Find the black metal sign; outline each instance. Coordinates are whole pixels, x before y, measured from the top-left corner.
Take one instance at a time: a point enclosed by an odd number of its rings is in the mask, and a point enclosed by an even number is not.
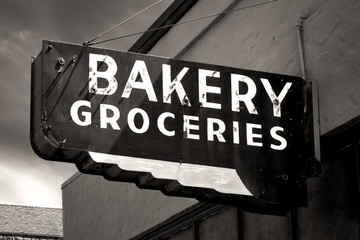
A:
[[[305,199],[302,155],[304,140],[304,81],[297,77],[164,58],[146,55],[87,47],[48,41],[44,41],[42,51],[33,62],[31,139],[34,150],[43,158],[77,163],[79,170],[102,174],[109,178],[135,182],[141,187],[161,189],[167,194],[193,196],[203,199],[228,199],[224,202],[234,202],[228,196],[238,196],[260,199],[266,204],[281,205],[302,205]],[[165,189],[164,182],[178,182],[179,189]],[[139,173],[151,175],[151,182],[140,177]],[[108,170],[116,164],[119,171]],[[206,195],[203,191],[214,193]]]

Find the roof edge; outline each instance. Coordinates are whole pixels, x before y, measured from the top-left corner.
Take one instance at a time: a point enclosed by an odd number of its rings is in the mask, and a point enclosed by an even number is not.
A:
[[[83,174],[79,171],[74,174],[61,185],[61,190],[62,190],[72,183],[74,181]]]
[[[40,234],[36,234],[17,232],[1,232],[0,235],[0,237],[6,236],[7,237],[15,237],[14,239],[18,239],[16,237],[19,237],[31,240],[39,239],[43,239],[45,238],[49,240],[52,239],[63,239],[63,234],[61,235]],[[0,239],[2,239],[1,237]]]
[[[176,24],[199,0],[175,0],[156,21],[150,26],[148,30],[166,26],[169,25]],[[170,27],[145,32],[132,46],[128,51],[131,52],[143,53],[145,54],[149,52],[156,44],[173,26],[168,26]]]

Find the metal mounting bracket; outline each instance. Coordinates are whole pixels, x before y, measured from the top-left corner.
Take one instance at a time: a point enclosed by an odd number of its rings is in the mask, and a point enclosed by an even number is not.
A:
[[[298,48],[299,57],[301,68],[302,77],[306,83],[306,86],[304,90],[304,97],[305,103],[304,112],[312,115],[312,126],[311,126],[313,134],[313,148],[314,150],[310,159],[306,164],[306,176],[311,177],[320,176],[321,172],[321,160],[320,137],[320,123],[319,104],[319,100],[318,83],[315,81],[308,81],[306,74],[306,70],[304,56],[302,36],[303,28],[303,22],[307,18],[301,15],[296,15],[296,28]]]

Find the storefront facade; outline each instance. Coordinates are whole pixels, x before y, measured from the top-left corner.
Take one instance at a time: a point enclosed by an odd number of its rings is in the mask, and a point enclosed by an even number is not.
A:
[[[360,235],[360,173],[359,169],[360,111],[360,96],[358,92],[360,88],[360,56],[358,52],[360,48],[359,17],[360,5],[358,1],[295,1],[282,0],[265,2],[241,0],[211,1],[201,0],[197,1],[177,1],[153,25],[158,27],[165,23],[191,22],[172,27],[169,31],[158,30],[152,34],[144,34],[129,51],[224,66],[297,76],[318,82],[321,144],[321,173],[309,160],[308,167],[308,207],[295,208],[284,215],[274,215],[245,212],[240,206],[231,206],[201,203],[194,199],[189,198],[167,197],[158,191],[138,189],[135,184],[108,181],[99,176],[77,174],[63,184],[64,239],[221,239],[259,239],[358,239]],[[224,11],[228,13],[195,21],[190,20]]]

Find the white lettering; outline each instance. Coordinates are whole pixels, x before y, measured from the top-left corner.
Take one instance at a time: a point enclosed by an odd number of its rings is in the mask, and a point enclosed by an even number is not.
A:
[[[101,95],[111,95],[115,93],[117,89],[118,85],[116,78],[114,77],[117,71],[117,66],[115,60],[109,56],[96,54],[91,54],[90,52],[89,57],[89,93]],[[98,85],[98,78],[106,79],[109,86],[102,88],[101,89]],[[106,71],[98,71],[98,62],[104,63],[108,66]]]
[[[167,112],[165,112],[161,114],[158,119],[157,122],[158,130],[159,128],[160,132],[166,136],[175,136],[175,130],[171,131],[168,131],[165,127],[164,123],[166,118],[170,117],[174,119],[175,119],[175,115],[173,113]]]
[[[170,65],[171,61],[157,66],[153,65],[158,69],[147,69],[147,61],[134,59],[132,66],[121,69],[122,75],[126,75],[124,79],[118,79],[123,87],[121,98],[130,98],[133,89],[142,96],[132,96],[139,99],[137,106],[133,102],[123,101],[131,104],[120,108],[117,104],[121,103],[120,96],[115,97],[113,105],[99,103],[100,97],[79,95],[83,99],[89,99],[75,101],[70,107],[70,115],[74,123],[80,126],[90,126],[94,121],[94,128],[121,130],[120,126],[128,125],[132,133],[141,134],[148,132],[151,126],[151,132],[156,131],[164,137],[175,137],[182,123],[183,137],[188,140],[202,140],[221,143],[232,142],[237,145],[260,147],[265,146],[270,149],[280,151],[286,149],[288,144],[284,128],[275,125],[281,125],[281,120],[273,119],[285,114],[286,101],[283,101],[294,86],[292,82],[287,82],[283,80],[276,84],[266,78],[260,78],[261,85],[257,77],[253,79],[245,75],[211,70],[199,69],[195,63],[193,68],[176,65]],[[89,53],[89,93],[99,95],[115,95],[119,84],[115,77],[120,78],[117,64],[111,56]],[[197,105],[192,108],[183,108],[175,110],[170,104],[176,100],[177,97],[183,106]],[[199,105],[193,98],[191,103],[186,91],[192,96],[191,92],[199,95]],[[162,88],[155,92],[152,80],[162,84]],[[149,102],[156,102],[161,94],[164,101],[149,107]],[[99,113],[90,107],[95,103],[99,104]],[[261,99],[265,89],[269,100]],[[157,114],[153,123],[148,116],[153,114]],[[228,80],[230,76],[230,85],[224,84],[223,80]],[[253,115],[259,115],[258,110],[264,110],[259,118]],[[120,110],[125,118],[120,120]],[[271,108],[269,98],[272,103],[273,111],[271,116]],[[221,110],[224,106],[224,112],[211,110],[212,109]],[[191,81],[196,84],[191,90]],[[261,96],[257,96],[257,90],[261,91]],[[260,105],[265,102],[269,108]],[[136,107],[144,106],[144,110]],[[163,74],[157,74],[161,69]],[[240,111],[245,114],[238,115]],[[175,116],[174,111],[179,111]],[[150,111],[156,107],[156,111]],[[242,115],[249,113],[247,117]],[[263,123],[266,127],[263,130]],[[150,77],[149,70],[153,78]],[[189,76],[193,74],[199,76]],[[227,96],[228,92],[232,96]]]
[[[292,84],[293,83],[287,82],[282,90],[278,96],[277,97],[271,85],[270,84],[268,79],[261,78],[261,81],[269,97],[272,102],[273,106],[273,113],[275,117],[281,117],[281,104],[283,100],[288,92]]]
[[[248,123],[246,124],[247,140],[247,144],[250,146],[256,146],[261,147],[263,146],[262,142],[255,142],[254,139],[256,138],[261,139],[262,137],[262,135],[260,134],[255,134],[253,131],[253,129],[261,129],[262,127],[262,126],[258,124],[254,124]]]
[[[252,79],[246,76],[237,74],[231,74],[231,83],[232,111],[236,112],[240,112],[240,101],[244,102],[250,114],[258,114],[258,113],[252,101],[252,100],[255,96],[257,91],[256,86]],[[246,94],[240,94],[239,87],[239,82],[243,82],[247,84],[248,90]]]
[[[233,123],[233,140],[234,144],[240,144],[240,139],[239,135],[240,133],[239,126],[239,122],[235,121]]]
[[[207,129],[208,141],[214,141],[214,136],[216,136],[217,137],[219,142],[226,142],[222,134],[224,133],[226,128],[225,124],[222,120],[213,118],[208,118],[207,121],[207,125],[208,123]],[[218,127],[218,129],[216,131],[214,125],[216,124]]]
[[[185,138],[199,140],[200,138],[200,136],[196,134],[191,133],[190,130],[199,130],[199,125],[194,125],[190,124],[190,121],[199,121],[199,117],[197,116],[195,116],[183,115],[184,119],[183,127],[184,137]]]
[[[83,106],[90,108],[91,108],[91,104],[89,101],[83,100],[78,100],[72,104],[70,111],[70,114],[72,119],[77,125],[82,126],[87,126],[91,124],[91,112],[82,112],[81,115],[85,118],[83,119],[85,120],[81,121],[78,115],[79,108]]]
[[[120,117],[120,113],[118,108],[112,105],[104,104],[100,104],[100,127],[104,129],[108,128],[107,127],[107,124],[110,124],[112,128],[116,130],[120,130],[120,128],[117,122]],[[110,117],[107,115],[108,111],[109,110],[113,113],[111,117]]]
[[[283,150],[287,147],[287,143],[286,139],[285,139],[281,136],[277,134],[277,131],[281,131],[284,132],[284,129],[282,127],[274,126],[270,131],[271,136],[276,140],[280,142],[280,145],[276,145],[272,144],[271,145],[270,147],[275,150]]]
[[[177,93],[179,98],[182,105],[186,105],[187,102],[187,106],[191,106],[190,102],[183,87],[181,83],[182,78],[183,78],[189,69],[189,68],[185,67],[183,68],[173,81],[171,81],[171,66],[166,64],[162,64],[163,76],[163,99],[164,103],[171,103],[171,94],[175,89]]]
[[[210,86],[207,85],[207,77],[220,78],[220,72],[216,71],[207,70],[201,69],[199,69],[199,102],[203,104],[201,105],[204,107],[216,109],[221,109],[221,105],[220,103],[216,103],[208,102],[207,97],[207,93],[220,94],[221,94],[221,89],[220,87]]]
[[[149,101],[157,102],[157,100],[155,92],[148,72],[145,62],[137,59],[132,69],[122,95],[123,98],[129,98],[133,88],[140,89],[142,89],[146,91]],[[141,82],[136,81],[136,80],[139,74],[142,80]]]
[[[148,130],[150,123],[149,118],[146,112],[142,109],[138,108],[134,108],[129,111],[127,119],[128,119],[128,125],[131,130],[135,133],[141,134],[146,132]],[[141,128],[137,128],[134,121],[136,114],[140,114],[141,115],[143,120],[143,124]]]

